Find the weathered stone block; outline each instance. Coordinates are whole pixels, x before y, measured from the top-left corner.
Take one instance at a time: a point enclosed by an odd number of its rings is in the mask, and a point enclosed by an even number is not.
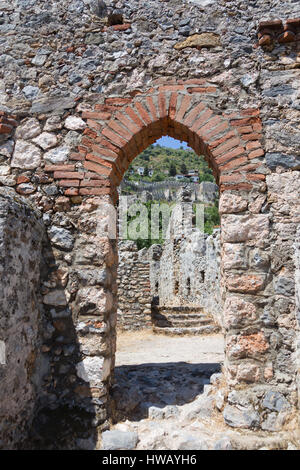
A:
[[[224,419],[226,424],[232,427],[249,429],[250,428],[255,428],[259,426],[260,419],[258,413],[251,408],[239,408],[230,405],[226,405],[223,413]]]
[[[224,308],[224,322],[226,328],[235,328],[252,324],[257,318],[257,310],[256,306],[252,303],[245,300],[239,297],[230,296],[226,300]]]
[[[232,243],[243,242],[254,240],[266,239],[269,234],[269,215],[227,215],[222,217],[222,237],[224,242]]]

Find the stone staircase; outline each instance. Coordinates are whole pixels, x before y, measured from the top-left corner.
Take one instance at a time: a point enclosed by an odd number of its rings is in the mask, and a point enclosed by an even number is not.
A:
[[[165,306],[153,306],[152,309],[153,332],[156,333],[170,335],[197,335],[215,333],[219,331],[219,327],[215,324],[211,315],[204,313],[203,308],[199,307],[181,306],[177,307]]]

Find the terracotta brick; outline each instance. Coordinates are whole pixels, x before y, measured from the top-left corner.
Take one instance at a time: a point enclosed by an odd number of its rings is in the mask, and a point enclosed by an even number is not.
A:
[[[245,118],[232,120],[230,122],[231,125],[237,127],[248,125],[252,125],[255,123],[261,122],[260,121],[260,119],[256,117],[249,117]]]
[[[220,173],[221,172],[222,172],[235,169],[240,167],[242,165],[248,161],[247,157],[244,156],[239,158],[234,159],[228,163],[222,166],[219,166]],[[244,170],[244,167],[242,167],[241,170]]]
[[[27,183],[30,182],[30,178],[28,178],[28,177],[24,175],[21,175],[17,177],[17,184]]]
[[[240,126],[238,129],[238,130],[241,134],[252,133],[253,131],[253,127],[251,126]]]
[[[244,154],[245,152],[245,151],[244,147],[238,147],[228,152],[220,157],[215,158],[215,160],[218,165],[226,162],[230,160],[235,157],[237,157]]]
[[[188,93],[213,93],[217,91],[217,88],[213,86],[209,86],[205,87],[193,87],[187,88]]]
[[[112,189],[108,187],[104,187],[100,188],[80,188],[79,190],[79,194],[82,195],[99,195],[97,196],[104,195],[110,195],[112,191]]]
[[[245,109],[241,111],[241,115],[255,116],[259,116],[260,114],[260,110],[255,108],[248,108],[250,109]]]
[[[239,183],[243,181],[244,180],[244,176],[242,174],[238,173],[231,173],[233,174],[225,175],[221,175],[220,178],[220,183]]]
[[[60,180],[58,183],[59,186],[62,187],[79,187],[80,181],[78,180]]]
[[[191,126],[201,112],[205,109],[205,105],[203,103],[199,103],[197,106],[193,107],[189,113],[188,113],[183,122],[183,124],[187,126]]]
[[[111,150],[107,148],[105,148],[96,144],[94,144],[93,146],[92,144],[92,149],[93,153],[99,154],[101,157],[110,161],[116,161],[118,157],[118,154]]]
[[[104,167],[103,166],[91,161],[85,161],[84,166],[84,168],[92,172],[94,172],[102,176],[104,176],[106,177],[110,172],[111,171]]]
[[[94,137],[92,139],[90,138],[84,137],[81,139],[81,143],[83,147],[84,146],[88,148],[89,148],[92,143],[93,143]]]
[[[88,148],[82,145],[78,145],[78,147],[77,148],[79,153],[85,155],[87,153],[88,149]]]
[[[93,120],[89,119],[87,121],[87,125],[88,125],[90,129],[94,129],[99,130],[101,129],[101,125],[97,122]]]
[[[152,96],[147,96],[146,99],[147,105],[149,109],[150,113],[151,111],[153,121],[157,121],[158,119],[158,115],[154,101]]]
[[[116,146],[120,148],[122,148],[127,142],[128,141],[119,136],[110,129],[106,127],[106,128],[103,129],[102,134],[102,135],[106,137]]]
[[[110,150],[119,155],[122,153],[122,150],[113,144],[102,136],[100,137],[96,137],[98,138],[94,141],[97,143],[102,147]]]
[[[191,130],[197,132],[200,136],[202,135],[201,131],[201,127],[206,124],[208,120],[213,114],[212,110],[208,109],[205,109],[203,113],[202,112],[197,120],[196,120],[191,128]]]
[[[76,172],[60,171],[55,171],[54,174],[54,178],[57,179],[83,179],[83,173]]]
[[[138,131],[139,133],[142,128],[139,126],[138,126],[130,119],[122,113],[120,112],[119,111],[116,115],[116,119],[121,123],[133,134],[137,133]]]
[[[45,172],[64,171],[75,171],[76,166],[72,164],[68,165],[68,164],[66,165],[46,165],[44,169]]]
[[[201,127],[200,132],[201,130],[201,136],[204,136],[206,133],[211,131],[211,129],[218,125],[221,121],[221,118],[218,116],[213,116],[205,125]]]
[[[261,148],[258,149],[253,151],[248,154],[248,158],[250,159],[257,158],[263,156],[264,156],[264,150]]]
[[[84,174],[85,180],[90,179],[94,179],[101,180],[102,184],[106,185],[109,184],[110,184],[108,180],[104,179],[103,178],[103,177],[96,174],[92,172],[85,172]]]
[[[166,97],[165,93],[159,93],[158,96],[158,105],[159,115],[161,119],[166,117],[168,116],[168,112],[166,104]]]
[[[115,169],[115,167],[114,163],[111,162],[104,159],[97,155],[91,154],[87,154],[86,159],[86,160],[93,161],[102,165],[107,168],[111,169]]]
[[[255,123],[252,125],[253,131],[257,132],[261,132],[262,130],[262,124],[260,123]]]
[[[170,98],[169,107],[169,113],[168,111],[169,118],[173,120],[175,118],[177,105],[178,94],[176,93],[172,93]]]
[[[145,123],[149,125],[150,124],[152,123],[152,119],[151,118],[146,110],[140,102],[136,102],[135,105],[135,109],[137,110],[137,114],[142,118]]]
[[[185,115],[185,114],[189,108],[191,102],[191,98],[189,95],[185,95],[182,100],[181,103],[180,107],[175,117],[178,122],[182,122]]]
[[[131,28],[131,24],[129,23],[123,23],[125,24],[115,25],[110,26],[112,27],[114,31],[123,31],[127,30]]]
[[[185,90],[185,86],[182,84],[179,84],[175,85],[164,85],[159,87],[159,93],[164,92],[169,92],[180,91]]]
[[[134,133],[129,132],[126,128],[121,125],[118,124],[115,120],[111,120],[110,122],[109,120],[108,126],[118,134],[128,141],[132,138],[133,134]]]
[[[109,183],[108,181],[106,185],[103,184],[103,180],[101,179],[86,179],[81,181],[80,187],[105,187],[109,185]]]
[[[145,124],[137,113],[129,106],[127,107],[126,107],[124,111],[133,121],[136,124],[142,129],[146,127]]]
[[[229,139],[233,137],[237,137],[236,132],[232,130],[230,130],[230,131],[220,137],[218,137],[220,138],[209,143],[209,147],[211,148],[215,148],[227,141]]]
[[[85,158],[86,157],[82,154],[78,153],[71,153],[71,154],[69,158],[71,160],[79,161],[83,161]]]
[[[104,104],[96,104],[94,107],[95,110],[111,114],[115,111],[121,109],[117,106],[115,106]]]
[[[242,136],[243,140],[247,141],[252,140],[258,140],[262,138],[262,135],[257,133],[254,133],[250,134],[245,134]]]
[[[257,141],[249,141],[246,145],[246,149],[249,150],[259,148],[261,147],[261,142]]]
[[[79,190],[75,188],[69,188],[65,190],[64,195],[67,196],[77,196],[79,194]]]
[[[231,190],[238,191],[244,190],[246,191],[250,191],[253,189],[253,185],[252,185],[249,183],[238,183],[240,184],[226,185],[224,184],[220,185],[220,191],[221,193],[225,191],[233,191]]]
[[[131,103],[132,99],[130,98],[124,98],[117,97],[113,98],[108,98],[105,100],[105,104],[108,105],[119,106],[123,106],[127,104]]]
[[[242,169],[243,172],[248,172],[256,170],[261,164],[260,163],[256,163],[254,164],[248,164],[243,166]]]
[[[251,174],[247,174],[246,176],[248,180],[253,181],[265,181],[266,177],[266,175],[253,173]]]
[[[106,112],[88,111],[86,111],[82,113],[82,118],[84,119],[103,120],[107,120],[111,118],[111,114]]]
[[[228,130],[227,134],[229,131],[228,122],[225,121],[222,123],[214,129],[213,129],[209,132],[204,132],[205,140],[211,141],[210,140],[219,134],[224,132],[227,130]],[[236,134],[233,131],[232,130],[232,136]]]
[[[178,84],[189,85],[202,85],[206,83],[206,80],[204,79],[190,79],[188,80],[180,80],[179,79]]]
[[[10,134],[12,131],[13,130],[11,126],[4,124],[0,124],[0,134]]]

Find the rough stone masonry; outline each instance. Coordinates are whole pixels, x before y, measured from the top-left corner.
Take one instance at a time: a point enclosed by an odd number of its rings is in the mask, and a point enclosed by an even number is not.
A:
[[[117,202],[117,186],[134,157],[161,136],[166,135],[185,141],[209,162],[221,191],[221,278],[226,356],[224,367],[224,405],[219,410],[228,426],[273,432],[297,428],[299,412],[299,316],[295,312],[299,305],[299,228],[300,108],[299,83],[300,52],[299,5],[295,0],[233,1],[222,0],[110,1],[69,0],[46,2],[39,0],[0,1],[0,184],[11,191],[1,196],[2,230],[11,232],[7,243],[1,246],[1,273],[11,264],[9,277],[1,275],[1,292],[14,291],[14,297],[2,296],[0,341],[5,344],[8,363],[0,364],[1,382],[1,415],[7,417],[0,429],[1,448],[12,448],[27,446],[83,448],[88,439],[95,445],[102,430],[108,428],[111,414],[110,395],[114,367],[117,295],[116,277],[118,260],[116,241],[105,236],[108,207]],[[27,427],[18,428],[20,400]],[[10,384],[18,367],[24,370],[13,388]],[[47,237],[38,236],[41,220]],[[14,340],[7,334],[15,330]],[[36,269],[40,255],[40,273]],[[44,376],[35,379],[37,371]]]

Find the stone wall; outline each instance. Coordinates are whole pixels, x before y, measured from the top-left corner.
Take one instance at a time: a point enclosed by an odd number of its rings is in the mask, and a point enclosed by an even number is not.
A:
[[[2,345],[2,355],[0,363],[0,378],[1,382],[0,393],[0,448],[12,449],[21,444],[26,437],[32,422],[41,390],[43,374],[48,372],[47,365],[41,360],[41,345],[40,270],[42,243],[44,232],[40,214],[31,207],[22,198],[16,197],[14,193],[1,189],[0,194],[0,338]]]
[[[135,242],[129,242],[123,241],[118,244],[119,250],[118,283],[118,328],[124,330],[133,330],[147,328],[151,328],[151,306],[153,295],[151,291],[150,278],[150,265],[149,254],[147,249],[138,250]]]
[[[221,278],[220,267],[220,230],[215,230],[213,235],[209,236],[195,227],[190,234],[181,238],[177,238],[166,241],[163,246],[160,262],[159,279],[159,304],[162,306],[186,306],[203,308],[205,312],[211,315],[216,323],[220,326],[222,325],[222,308],[220,278]],[[171,225],[173,221],[173,217],[171,217]]]

